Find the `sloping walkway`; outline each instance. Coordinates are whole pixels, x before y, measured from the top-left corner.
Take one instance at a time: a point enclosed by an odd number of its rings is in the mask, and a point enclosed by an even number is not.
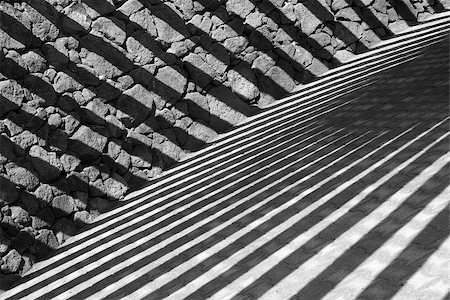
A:
[[[21,284],[1,296],[6,299],[68,299],[142,299],[257,299],[442,299],[450,296],[449,179],[449,36],[450,20],[448,15],[387,43],[356,61],[332,71],[323,78],[250,120],[155,181],[151,186],[130,196],[121,206],[102,216],[100,220],[72,239],[47,260],[37,265]]]

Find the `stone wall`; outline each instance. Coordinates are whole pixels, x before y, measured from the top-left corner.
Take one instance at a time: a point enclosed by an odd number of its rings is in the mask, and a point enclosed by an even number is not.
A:
[[[207,0],[132,0],[124,1],[102,0],[29,0],[25,1],[0,1],[0,203],[1,207],[0,218],[0,281],[6,285],[88,223],[131,190],[135,190],[181,159],[187,153],[194,151],[246,117],[257,112],[258,108],[286,95],[300,84],[308,82],[356,53],[367,51],[373,43],[391,36],[406,26],[422,21],[432,14],[449,7],[447,2],[435,0],[406,2],[379,0],[231,0],[227,1]]]

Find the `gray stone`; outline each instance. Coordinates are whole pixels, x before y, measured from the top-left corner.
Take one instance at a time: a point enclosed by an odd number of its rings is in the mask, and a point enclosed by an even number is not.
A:
[[[78,210],[84,210],[87,208],[89,196],[88,197],[88,193],[80,191],[76,191],[71,194],[71,195],[74,200],[75,206],[76,206]]]
[[[86,191],[86,193],[89,189],[89,181],[88,177],[84,174],[79,172],[73,171],[66,177],[67,188],[69,189],[66,191],[77,191],[75,190],[82,191]]]
[[[203,121],[208,122],[210,121],[210,117],[208,99],[204,96],[197,92],[193,93],[188,93],[184,98],[188,106],[190,115],[194,118],[205,120]]]
[[[26,255],[22,255],[22,262],[19,273],[20,276],[24,276],[32,267],[34,265],[35,261],[36,260],[34,256],[25,254]]]
[[[45,71],[46,65],[46,60],[43,56],[43,54],[38,51],[30,51],[22,55],[22,59],[25,67],[30,73],[36,73]]]
[[[107,17],[101,17],[97,19],[92,23],[92,28],[102,33],[106,38],[119,45],[121,45],[125,42],[126,36],[126,26],[124,22],[113,17],[105,18]]]
[[[156,28],[157,32],[157,40],[164,44],[169,45],[174,42],[180,41],[187,37],[189,37],[189,33],[186,27],[184,22],[172,8],[167,4],[162,5],[151,6],[151,11],[153,15]]]
[[[38,230],[51,227],[55,219],[55,218],[52,211],[49,207],[44,208],[38,212],[36,216],[31,216],[32,222],[32,227],[37,230]]]
[[[7,233],[0,227],[0,255],[2,255],[3,256],[9,249],[11,245],[11,239]]]
[[[230,0],[226,2],[226,7],[227,11],[233,13],[237,15],[243,19],[245,19],[248,14],[255,8],[255,5],[249,0]]]
[[[21,106],[23,100],[25,96],[25,91],[16,81],[12,80],[7,80],[5,81],[0,81],[0,116],[2,116],[9,112],[9,111],[14,110]]]
[[[34,237],[32,231],[33,230],[29,228],[25,228],[20,231],[17,236],[13,239],[12,248],[13,248],[19,252],[19,254],[23,254],[23,252],[27,250],[33,243],[34,241]]]
[[[11,206],[10,209],[11,217],[15,223],[17,223],[24,226],[27,226],[30,222],[31,221],[29,213],[21,207],[19,206]]]
[[[77,113],[72,112],[63,118],[64,122],[64,129],[66,133],[70,135],[77,129],[80,124],[80,118]]]
[[[56,113],[52,114],[48,117],[47,123],[51,126],[55,128],[59,128],[62,123],[62,119],[60,114]]]
[[[248,44],[248,40],[244,37],[240,36],[241,37],[234,37],[226,39],[224,43],[224,47],[229,51],[232,53],[236,54],[240,54],[243,50],[245,50]]]
[[[203,33],[208,34],[209,34],[213,24],[211,20],[208,16],[202,15],[195,15],[188,23],[188,24],[192,24],[195,27],[196,31],[199,30]]]
[[[69,6],[64,9],[64,16],[62,19],[62,27],[66,33],[72,33],[79,33],[78,34],[87,32],[90,28],[92,20],[87,11],[84,5],[80,3],[74,2]]]
[[[52,204],[53,212],[56,218],[66,216],[70,214],[75,211],[76,211],[76,206],[72,197],[68,195],[61,195],[53,198]]]
[[[2,26],[0,30],[0,44],[4,47],[8,49],[22,49],[27,47],[31,45],[33,38],[31,31],[31,21],[28,16],[17,10],[13,8],[13,6],[7,3],[3,2],[1,7],[0,16],[4,21],[2,22]],[[21,37],[20,39],[16,39],[17,35]],[[16,25],[18,21],[20,25]]]
[[[146,168],[151,168],[152,157],[151,153],[151,149],[145,146],[139,145],[134,148],[132,153],[131,156],[131,164],[133,167]]]
[[[233,94],[231,90],[223,86],[219,86],[214,88],[210,90],[207,96],[210,110],[211,117],[219,119],[211,123],[214,130],[220,133],[227,129],[230,125],[234,125],[244,120],[249,110],[248,106]],[[225,103],[224,99],[226,99],[226,102],[233,103],[233,108]]]
[[[187,140],[184,148],[191,150],[191,151],[196,150],[203,146],[206,142],[207,143],[214,141],[218,137],[218,133],[205,124],[201,122],[194,121],[189,127],[187,132],[188,134]]]
[[[157,32],[153,16],[149,9],[145,8],[141,10],[134,13],[130,16],[130,21],[141,27],[142,28],[138,28],[141,29],[148,33],[151,37],[155,37],[157,36]]]
[[[127,90],[119,97],[117,101],[116,106],[118,110],[116,116],[125,126],[129,127],[133,127],[142,122],[146,119],[153,107],[153,94],[149,92],[146,88],[139,84],[137,84],[131,88]]]
[[[119,175],[115,173],[114,172],[111,176],[104,181],[104,184],[106,191],[107,196],[112,199],[121,199],[125,194],[128,190],[128,185],[126,181]]]
[[[81,162],[81,160],[73,154],[69,153],[65,153],[61,156],[60,160],[65,172],[68,173],[75,170],[80,164]]]
[[[26,190],[31,191],[39,184],[39,180],[37,176],[31,171],[12,162],[7,164],[6,164],[5,168],[8,175],[11,181],[16,184],[25,188]]]
[[[0,203],[1,205],[10,204],[17,200],[19,194],[15,184],[8,179],[4,174],[0,174]]]
[[[87,175],[90,182],[95,181],[100,175],[100,171],[97,166],[88,166],[84,168],[82,172],[83,174]]]
[[[48,144],[51,151],[55,151],[61,153],[65,152],[67,148],[68,137],[67,133],[59,129],[58,129],[53,132],[53,134],[49,137]]]
[[[105,118],[106,123],[106,127],[108,128],[110,132],[112,137],[117,137],[115,138],[122,136],[125,131],[125,127],[122,122],[119,121],[115,116],[111,115],[107,115]]]
[[[176,66],[167,66],[158,70],[158,71],[152,83],[153,91],[157,93],[160,97],[164,99],[166,102],[173,103],[180,99],[186,90],[187,86],[187,76],[184,71],[180,68]]]
[[[130,165],[131,161],[131,157],[130,156],[126,151],[122,150],[121,150],[118,156],[114,161],[116,165],[114,166],[116,167],[118,172],[121,174],[125,173],[128,169]]]
[[[244,100],[249,102],[259,96],[259,90],[257,86],[256,76],[247,64],[241,64],[230,70],[227,75],[230,82],[232,91]]]
[[[48,229],[41,229],[35,239],[35,248],[36,256],[39,260],[45,257],[49,254],[49,250],[52,249],[56,249],[59,245],[55,235],[54,235],[53,231],[52,231]]]
[[[55,221],[54,225],[53,226],[56,232],[56,237],[60,245],[65,242],[65,241],[76,233],[76,227],[74,222],[67,218],[63,217]]]
[[[89,206],[91,211],[91,215],[94,211],[95,212],[98,214],[103,213],[107,211],[112,207],[112,203],[108,200],[103,198],[96,197],[94,198],[90,198],[89,201]]]
[[[200,55],[193,53],[188,54],[183,60],[185,67],[188,71],[192,78],[194,83],[202,88],[203,88],[210,82],[211,82],[215,75],[215,71],[204,61]]]
[[[95,219],[95,215],[93,215],[88,212],[83,210],[84,211],[79,211],[75,212],[73,219],[77,228],[81,228],[87,225],[92,223]]]
[[[108,112],[108,108],[106,104],[98,98],[95,98],[87,104],[83,115],[85,120],[89,123],[93,124],[104,125],[105,123],[105,118]]]
[[[92,197],[102,197],[106,195],[106,189],[104,185],[102,180],[100,178],[93,181],[90,181],[89,186],[89,195]]]
[[[114,78],[123,75],[123,74],[132,70],[134,66],[132,62],[128,59],[128,55],[124,49],[110,42],[102,36],[98,36],[94,33],[82,37],[80,41],[81,48],[80,55],[82,64],[90,68],[90,72],[101,79],[110,78]]]
[[[52,7],[50,3],[44,1],[42,2],[37,2],[30,6],[25,4],[25,11],[28,15],[33,25],[32,30],[33,35],[39,39],[44,42],[53,40],[57,38],[59,34],[59,30],[56,24],[58,24],[58,12]]]
[[[37,144],[38,143],[38,139],[36,135],[27,130],[26,130],[13,137],[12,140],[14,144],[21,148],[21,149],[26,150],[33,145]]]
[[[223,76],[224,73],[228,67],[230,63],[230,58],[227,50],[221,44],[217,43],[213,43],[209,48],[208,46],[208,52],[209,52],[206,56],[206,62],[214,72],[216,78],[217,77]]]
[[[33,145],[30,149],[29,154],[32,158],[31,161],[42,182],[51,182],[57,178],[61,173],[63,169],[63,166],[60,160],[56,155],[56,153],[52,152],[48,152],[40,146]]]
[[[27,191],[21,191],[19,197],[18,205],[25,209],[28,213],[32,214],[36,214],[38,212],[39,208],[39,200],[37,199],[36,198],[34,194]]]
[[[352,8],[348,7],[346,8],[340,9],[335,15],[335,16],[337,19],[338,20],[345,20],[357,22],[360,22],[361,20],[360,16],[359,16],[355,10],[356,8]]]
[[[103,151],[107,143],[107,137],[99,133],[84,125],[81,125],[71,138],[71,150],[76,153],[81,160],[91,161],[99,157]]]
[[[276,62],[275,61],[273,58],[265,53],[259,53],[258,57],[254,60],[252,64],[252,68],[258,70],[263,74],[267,72],[270,68],[274,66]]]
[[[83,86],[80,82],[82,81],[78,78],[78,76],[74,74],[67,71],[63,72],[58,72],[54,80],[54,82],[53,86],[55,90],[57,93],[61,93],[69,91],[74,91],[83,89]]]
[[[22,258],[18,251],[14,249],[13,249],[9,251],[7,255],[5,255],[2,259],[4,263],[1,266],[1,268],[2,272],[7,274],[10,273],[16,273],[19,269],[22,259]]]
[[[358,40],[362,38],[363,32],[363,28],[360,24],[356,22],[346,21],[342,21],[338,23],[336,23],[335,29],[335,33],[336,39],[338,42],[338,48],[342,48],[343,46],[347,46]]]
[[[51,186],[47,184],[41,184],[34,192],[34,194],[39,201],[40,199],[40,206],[41,208],[46,206],[52,202],[53,198],[53,191]]]
[[[120,6],[117,10],[119,12],[129,17],[131,14],[135,13],[141,9],[142,7],[143,9],[143,4],[138,0],[128,0]]]

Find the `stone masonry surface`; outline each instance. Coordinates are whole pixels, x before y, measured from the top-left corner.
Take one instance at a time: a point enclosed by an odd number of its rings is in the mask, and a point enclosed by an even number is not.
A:
[[[402,29],[425,20],[433,14],[450,8],[448,1],[324,0],[293,1],[270,0],[169,0],[113,0],[0,0],[0,281],[2,286],[14,281],[47,255],[129,192],[146,185],[162,172],[205,144],[215,140],[217,136],[274,101],[283,97],[354,55],[366,51],[375,43],[393,36]]]

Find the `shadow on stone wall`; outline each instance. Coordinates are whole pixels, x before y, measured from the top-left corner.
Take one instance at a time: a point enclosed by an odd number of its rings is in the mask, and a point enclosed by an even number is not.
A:
[[[338,52],[359,53],[367,50],[374,41],[391,36],[386,3],[377,8],[367,8],[358,0],[335,1],[330,7],[319,1],[306,1],[297,6],[267,1],[199,1],[194,3],[189,1],[92,1],[85,0],[63,7],[38,0],[0,4],[0,38],[4,51],[0,54],[1,180],[2,224],[0,255],[4,256],[2,270],[6,274],[21,274],[30,268],[34,261],[42,258],[102,212],[106,211],[127,192],[143,186],[162,171],[175,164],[188,153],[195,151],[231,127],[258,111],[256,104],[264,105],[287,95],[299,84],[308,82],[340,62]],[[404,20],[416,23],[417,17],[399,13]],[[397,4],[390,7],[398,11],[405,9]],[[384,12],[385,19],[378,19],[377,12]]]

